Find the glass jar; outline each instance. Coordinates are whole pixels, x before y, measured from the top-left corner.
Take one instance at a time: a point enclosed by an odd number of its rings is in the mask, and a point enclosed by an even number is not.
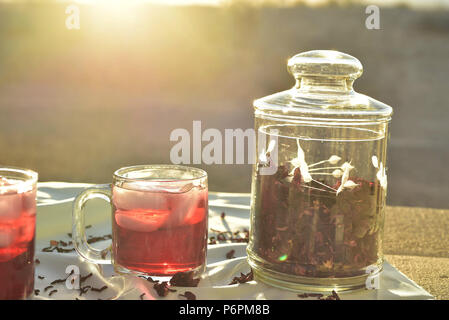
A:
[[[351,290],[365,287],[368,276],[374,277],[380,273],[383,261],[382,244],[386,190],[387,186],[386,165],[386,150],[388,134],[388,126],[392,112],[391,107],[353,90],[353,83],[363,72],[362,64],[356,58],[340,52],[319,50],[298,54],[288,61],[289,70],[296,79],[296,85],[291,89],[259,99],[254,102],[255,114],[255,128],[258,133],[258,152],[252,175],[251,224],[248,259],[257,279],[272,285],[293,290],[322,292]]]

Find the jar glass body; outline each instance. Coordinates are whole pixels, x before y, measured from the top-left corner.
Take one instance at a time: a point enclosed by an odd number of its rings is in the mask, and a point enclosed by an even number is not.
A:
[[[371,286],[370,281],[381,272],[383,260],[382,246],[387,180],[385,168],[389,118],[391,108],[380,117],[367,116],[364,112],[351,111],[351,106],[334,110],[324,108],[322,113],[307,114],[304,107],[292,108],[292,103],[269,104],[275,101],[290,101],[293,96],[301,98],[302,92],[297,87],[273,96],[255,101],[255,129],[258,133],[258,154],[252,173],[251,219],[250,239],[247,250],[249,262],[257,278],[272,285],[293,290],[319,292],[352,290]],[[351,92],[352,98],[358,93]]]

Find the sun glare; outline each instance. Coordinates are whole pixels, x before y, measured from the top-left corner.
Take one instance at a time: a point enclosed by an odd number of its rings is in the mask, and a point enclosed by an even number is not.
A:
[[[130,30],[135,29],[141,20],[145,18],[142,13],[140,5],[144,3],[144,1],[138,0],[79,0],[74,2],[81,5],[86,5],[90,6],[89,14],[87,20],[89,20],[88,24],[92,29],[92,31],[98,31],[102,32],[107,30],[117,32],[127,32]]]
[[[115,6],[119,5],[120,6],[124,5],[125,6],[135,4],[150,3],[168,5],[192,5],[196,4],[203,5],[217,5],[223,2],[223,0],[74,0],[75,3],[83,4],[100,5],[111,5],[111,4]]]

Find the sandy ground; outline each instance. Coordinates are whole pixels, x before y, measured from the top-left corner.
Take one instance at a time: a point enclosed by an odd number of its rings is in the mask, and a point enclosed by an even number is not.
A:
[[[384,234],[384,246],[385,258],[392,264],[438,299],[449,299],[449,236],[447,232],[449,228],[449,210],[443,210],[419,208],[401,207],[387,207]]]
[[[121,166],[143,163],[169,163],[170,133],[175,128],[191,129],[193,120],[202,120],[203,128],[249,128],[253,126],[251,100],[290,87],[294,83],[286,70],[286,59],[296,53],[312,49],[337,49],[359,57],[365,68],[365,74],[356,84],[356,89],[394,106],[389,153],[389,204],[438,208],[449,208],[449,170],[444,169],[448,162],[449,113],[447,85],[449,46],[449,15],[447,11],[413,11],[403,8],[381,9],[381,30],[366,30],[364,7],[292,8],[171,8],[147,7],[139,11],[139,17],[128,21],[82,7],[81,31],[70,31],[64,28],[64,6],[14,5],[1,4],[0,9],[0,164],[33,168],[39,172],[41,181],[57,180],[62,181],[109,182],[113,171]],[[248,192],[250,188],[250,165],[203,166],[209,173],[210,190]]]
[[[387,260],[419,285],[432,294],[436,299],[445,300],[449,300],[449,258],[424,257],[416,256],[386,255]]]

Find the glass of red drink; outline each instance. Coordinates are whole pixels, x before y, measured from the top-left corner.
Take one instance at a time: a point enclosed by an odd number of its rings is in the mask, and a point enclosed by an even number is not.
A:
[[[36,196],[38,173],[28,170],[3,166],[0,170],[0,300],[23,299],[28,297],[32,294],[34,287],[34,253],[36,210]]]
[[[111,253],[113,268],[120,273],[153,276],[168,276],[178,272],[192,271],[199,273],[203,271],[205,266],[207,243],[208,200],[207,173],[201,169],[172,165],[143,165],[121,168],[114,173],[112,187],[105,189],[89,189],[80,194],[75,201],[73,215],[73,229],[72,236],[76,250],[83,258],[96,263],[111,263],[110,259],[105,259],[105,252],[92,247],[86,242],[83,207],[88,200],[94,198],[102,198],[112,205],[112,238]]]

